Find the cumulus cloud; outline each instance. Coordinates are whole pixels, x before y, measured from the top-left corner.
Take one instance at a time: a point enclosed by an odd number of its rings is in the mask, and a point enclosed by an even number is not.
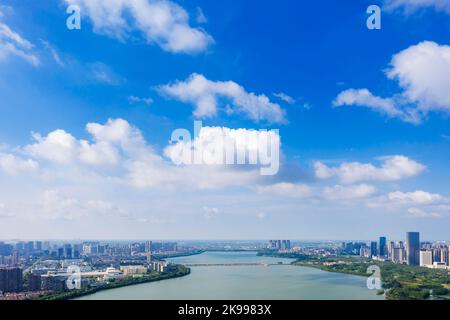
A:
[[[374,95],[367,89],[351,89],[341,92],[332,104],[336,107],[347,106],[363,106],[385,114],[390,117],[396,117],[407,122],[418,123],[430,112],[450,113],[450,73],[450,45],[440,45],[431,41],[425,41],[408,48],[393,56],[390,67],[386,72],[389,79],[397,81],[401,90],[399,94],[386,98],[382,98]]]
[[[450,111],[450,93],[448,89],[450,86],[450,46],[446,45],[440,45],[434,42],[426,41],[414,46],[410,47],[394,56],[391,63],[391,67],[388,71],[389,78],[397,80],[404,91],[403,95],[409,102],[417,104],[420,111],[426,113],[429,111]]]
[[[285,122],[285,113],[279,105],[271,102],[267,96],[263,94],[259,95],[247,92],[242,86],[232,81],[212,81],[200,74],[193,74],[185,81],[179,81],[172,84],[163,85],[158,88],[161,93],[167,96],[178,100],[182,102],[192,104],[195,108],[194,115],[199,118],[215,117],[218,113],[220,103],[224,100],[225,105],[227,113],[235,113],[242,114],[255,122],[266,121],[270,123],[281,123]]]
[[[363,184],[358,185],[354,185],[346,186],[337,185],[332,187],[325,187],[323,190],[323,197],[330,200],[342,200],[361,199],[366,198],[375,194],[376,190],[374,186]]]
[[[18,33],[12,30],[9,26],[4,23],[0,22],[0,61],[5,60],[10,56],[15,56],[20,58],[24,60],[35,67],[39,66],[40,62],[39,58],[35,54],[32,49],[33,49],[34,45],[30,42],[24,38]]]
[[[392,192],[375,199],[369,203],[369,207],[376,208],[382,207],[388,210],[393,210],[403,212],[408,216],[414,218],[439,218],[449,214],[450,212],[450,198],[442,195],[421,190],[419,190],[412,192],[404,192],[400,191]]]
[[[408,14],[423,8],[433,8],[438,11],[442,11],[450,14],[450,2],[447,0],[385,0],[385,8],[389,10],[394,10],[401,9]]]
[[[9,174],[13,175],[21,173],[28,173],[37,171],[39,168],[39,164],[35,161],[31,159],[23,159],[12,154],[4,153],[0,152],[0,171],[3,171]]]
[[[36,142],[23,148],[25,152],[32,156],[63,164],[78,163],[97,166],[112,165],[118,165],[123,155],[130,156],[146,152],[148,148],[139,130],[130,125],[128,122],[122,119],[110,119],[106,124],[90,123],[86,125],[87,132],[90,133],[94,141],[92,143],[84,139],[79,140],[66,131],[59,129],[49,133],[45,138],[38,134],[32,134]]]
[[[395,181],[407,178],[413,177],[423,172],[426,168],[425,166],[404,156],[397,155],[395,156],[383,157],[381,166],[378,167],[370,163],[351,162],[349,163],[346,162],[337,167],[330,167],[319,161],[314,164],[316,178],[323,179],[337,178],[345,183],[352,183],[360,181]]]
[[[34,134],[35,143],[20,148],[31,157],[60,165],[67,168],[76,166],[89,169],[96,173],[97,169],[109,168],[118,179],[124,183],[139,188],[156,188],[160,189],[181,188],[210,189],[232,186],[244,186],[248,183],[254,183],[261,178],[258,170],[253,168],[246,170],[238,170],[223,166],[213,166],[203,163],[202,165],[185,167],[176,165],[157,153],[145,140],[139,130],[122,119],[109,119],[106,124],[92,123],[87,124],[86,130],[92,137],[92,141],[77,139],[71,134],[61,129],[56,130],[43,137],[38,134]],[[182,145],[175,145],[178,149]]]
[[[204,51],[214,42],[213,38],[206,32],[203,29],[191,27],[189,23],[189,15],[181,6],[171,1],[165,0],[117,0],[113,1],[93,0],[65,0],[68,4],[80,6],[82,11],[93,21],[94,32],[122,40],[124,40],[136,31],[141,33],[148,43],[155,43],[165,50],[170,52],[179,53],[196,53]]]
[[[438,194],[434,194],[427,192],[423,191],[407,192],[401,192],[393,192],[388,194],[389,201],[404,204],[412,205],[416,205],[421,204],[421,205],[438,203],[444,200],[445,198]]]
[[[342,91],[333,102],[333,107],[350,106],[366,107],[392,118],[398,117],[406,122],[416,123],[420,120],[417,115],[411,110],[402,110],[397,107],[395,98],[384,98],[373,95],[368,89],[347,89],[349,90]]]

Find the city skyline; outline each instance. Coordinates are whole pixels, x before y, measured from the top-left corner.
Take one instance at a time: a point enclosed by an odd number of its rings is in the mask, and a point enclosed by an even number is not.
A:
[[[0,213],[0,237],[7,239],[201,239],[276,239],[335,240],[378,239],[381,229],[388,238],[401,239],[408,230],[420,230],[422,239],[449,239],[450,213],[450,133],[449,129],[450,97],[446,88],[450,86],[449,6],[431,1],[413,2],[394,0],[375,1],[381,10],[381,31],[367,28],[368,10],[373,1],[333,2],[326,3],[290,0],[275,5],[271,2],[189,0],[116,1],[82,0],[20,1],[4,0],[0,8]],[[258,165],[177,165],[174,153],[197,150],[204,146],[220,146],[223,136],[234,142],[240,137],[258,132],[260,138],[267,137],[266,129],[280,145],[279,170],[275,176],[262,176]],[[81,9],[81,29],[67,27],[71,4]],[[176,129],[188,130],[194,139],[188,143],[170,141]],[[202,121],[202,132],[194,138],[195,121]],[[261,146],[246,142],[245,149],[261,151]]]

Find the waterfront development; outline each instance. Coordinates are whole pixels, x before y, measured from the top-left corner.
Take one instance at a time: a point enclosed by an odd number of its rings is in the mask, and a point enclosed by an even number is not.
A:
[[[383,236],[377,241],[354,241],[350,242],[330,241],[311,242],[284,240],[254,241],[189,241],[179,242],[143,241],[99,242],[87,241],[65,242],[18,241],[0,242],[0,262],[0,300],[63,300],[79,298],[86,299],[116,300],[120,299],[143,300],[261,299],[364,300],[382,299],[399,300],[450,300],[449,247],[446,242],[421,242],[419,232],[407,232],[405,241],[392,241]]]
[[[324,300],[383,300],[384,296],[379,296],[376,291],[369,290],[366,285],[366,277],[328,272],[312,268],[291,265],[292,259],[258,256],[256,252],[206,252],[200,255],[170,259],[173,263],[189,265],[202,264],[206,266],[191,267],[191,273],[187,276],[180,278],[104,291],[91,295],[80,297],[81,300],[172,300],[183,299],[190,300],[213,299],[245,299],[254,300],[261,299]]]

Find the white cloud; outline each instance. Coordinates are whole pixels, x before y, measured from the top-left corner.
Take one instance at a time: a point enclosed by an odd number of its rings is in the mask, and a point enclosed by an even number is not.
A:
[[[450,46],[446,45],[440,45],[434,42],[426,41],[414,46],[412,46],[394,56],[391,63],[391,68],[388,72],[389,78],[398,80],[399,84],[404,91],[403,95],[408,102],[417,104],[420,111],[426,113],[429,111],[443,111],[450,112],[450,71]]]
[[[280,183],[266,186],[261,186],[257,188],[258,192],[263,193],[284,197],[301,198],[309,197],[312,193],[312,189],[307,185],[303,184],[285,183]]]
[[[32,65],[36,67],[39,66],[40,62],[39,58],[32,52],[33,44],[14,31],[7,25],[1,22],[0,23],[0,61],[4,60],[10,56],[16,56],[24,60]]]
[[[257,122],[266,120],[271,123],[281,123],[285,122],[285,113],[279,105],[271,102],[266,95],[258,95],[248,92],[240,85],[232,81],[220,82],[222,81],[212,81],[199,74],[192,74],[185,82],[181,81],[171,84],[160,86],[159,91],[163,94],[183,102],[191,104],[195,106],[194,115],[199,118],[204,118],[216,116],[219,110],[220,99],[225,99],[229,103],[227,113],[234,113],[243,114],[250,119]]]
[[[273,94],[274,96],[291,105],[296,103],[296,100],[292,97],[284,93],[280,92],[281,93],[277,93]]]
[[[352,183],[360,181],[395,181],[407,178],[413,177],[423,172],[426,168],[425,166],[404,156],[396,155],[397,156],[382,157],[383,162],[379,168],[370,163],[358,163],[360,162],[343,163],[338,167],[330,167],[321,162],[315,162],[314,166],[316,177],[320,179],[329,179],[335,177],[345,183]]]
[[[409,208],[407,211],[410,216],[414,218],[431,218],[435,219],[436,218],[440,218],[442,215],[440,213],[434,212],[428,212],[424,210],[417,208]]]
[[[434,204],[443,201],[444,197],[438,194],[433,194],[428,192],[422,191],[416,191],[414,192],[407,192],[409,193],[401,192],[393,192],[388,194],[389,201],[404,204],[412,205],[416,205],[420,204],[421,205]]]
[[[385,8],[389,10],[403,9],[405,13],[409,14],[417,10],[424,8],[433,8],[438,11],[443,11],[450,14],[450,2],[447,0],[385,0]]]
[[[450,71],[450,46],[446,45],[440,45],[434,42],[429,41],[425,41],[408,48],[393,56],[390,67],[387,71],[387,76],[391,79],[396,80],[402,90],[400,94],[387,98],[381,98],[374,95],[367,89],[351,89],[341,92],[332,104],[336,107],[345,105],[350,106],[357,105],[367,107],[385,114],[391,117],[397,117],[404,121],[416,123],[420,122],[424,116],[431,112],[442,112],[448,114],[450,113]]]
[[[393,210],[397,212],[401,212],[406,213],[406,215],[412,218],[439,218],[449,214],[450,212],[450,198],[439,194],[419,190],[412,192],[404,192],[400,191],[392,192],[377,198],[368,204],[369,207],[376,208],[384,208],[387,210]]]
[[[37,159],[44,159],[51,163],[55,163],[61,165],[67,169],[78,166],[90,170],[95,174],[100,169],[109,168],[113,175],[123,183],[139,188],[173,189],[175,188],[214,189],[232,186],[244,186],[248,183],[253,183],[260,179],[259,170],[252,168],[245,170],[237,170],[224,166],[216,166],[202,165],[185,167],[174,165],[155,152],[152,147],[147,144],[140,131],[122,119],[110,119],[106,124],[90,123],[86,126],[87,131],[92,137],[92,142],[85,140],[80,140],[63,130],[56,130],[43,137],[38,134],[33,134],[36,142],[22,148],[25,153]]]
[[[415,123],[419,121],[416,115],[407,110],[402,110],[397,108],[395,98],[382,98],[374,95],[367,89],[349,89],[340,93],[337,97],[333,102],[333,107],[350,106],[358,106],[367,107],[375,111],[393,118],[396,117],[400,118],[405,121]]]
[[[366,198],[372,195],[376,192],[376,188],[374,186],[363,184],[358,185],[354,185],[346,186],[337,185],[333,187],[325,187],[323,190],[323,197],[330,200],[342,200],[361,199]]]
[[[120,118],[115,120],[110,120],[104,125],[93,123],[87,124],[86,129],[93,136],[94,143],[91,143],[86,140],[78,140],[70,134],[61,129],[50,132],[45,138],[38,134],[34,134],[35,143],[24,147],[24,151],[32,156],[63,164],[78,163],[93,165],[115,165],[119,163],[121,153],[137,153],[144,147],[145,143],[139,131],[131,126],[125,121]]]
[[[151,105],[153,103],[153,99],[151,98],[146,98],[135,96],[130,96],[129,95],[128,100],[130,104],[135,104],[142,103],[146,105]]]
[[[9,174],[14,175],[20,173],[28,173],[37,171],[39,168],[39,164],[35,161],[31,159],[27,159],[25,160],[18,157],[12,154],[8,154],[6,153],[0,152],[0,171],[4,171]]]
[[[135,31],[139,31],[144,36],[148,43],[155,43],[167,51],[178,53],[196,53],[204,51],[213,43],[213,38],[203,30],[199,28],[194,28],[189,25],[189,15],[182,7],[172,1],[164,0],[116,0],[112,1],[94,0],[65,0],[69,4],[74,4],[80,6],[83,12],[92,20],[95,32],[123,40],[128,37]]]

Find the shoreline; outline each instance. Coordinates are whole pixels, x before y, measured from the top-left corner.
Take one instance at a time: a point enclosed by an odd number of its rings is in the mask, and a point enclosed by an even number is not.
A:
[[[33,300],[75,300],[79,298],[95,294],[102,291],[117,289],[125,287],[130,287],[153,282],[157,282],[184,277],[189,275],[191,272],[190,268],[183,265],[176,265],[176,270],[168,273],[160,274],[151,274],[145,277],[128,279],[124,281],[110,284],[103,286],[78,290],[61,292],[42,296]]]

